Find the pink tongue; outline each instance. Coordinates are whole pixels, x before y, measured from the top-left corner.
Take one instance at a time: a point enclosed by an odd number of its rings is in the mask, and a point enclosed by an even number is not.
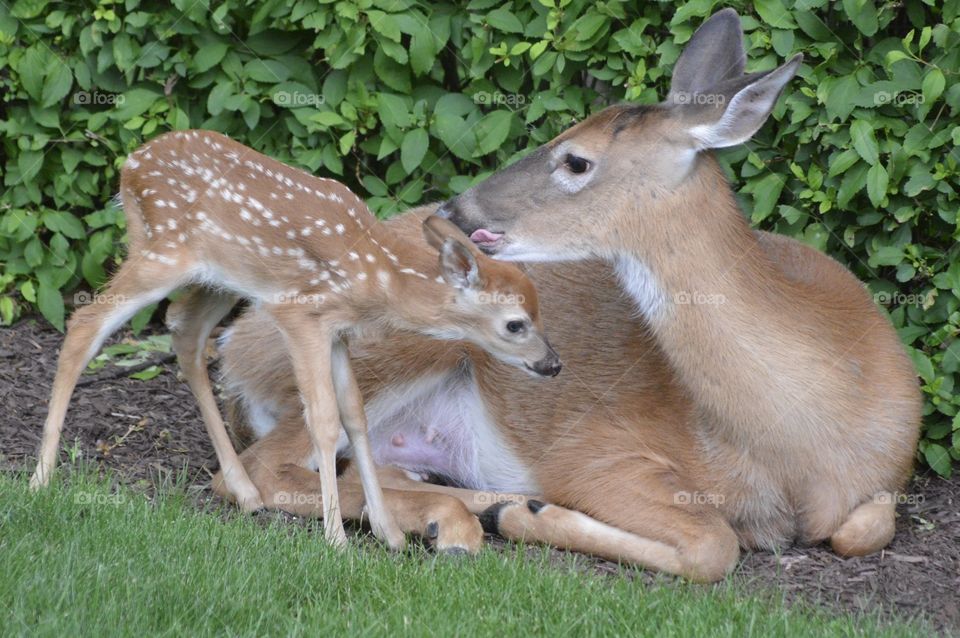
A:
[[[501,233],[493,233],[484,229],[478,229],[471,234],[470,238],[473,242],[480,243],[493,243],[500,239],[504,235]]]

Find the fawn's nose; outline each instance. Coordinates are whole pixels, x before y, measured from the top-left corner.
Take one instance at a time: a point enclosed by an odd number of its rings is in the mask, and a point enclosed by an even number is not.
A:
[[[545,376],[554,377],[558,375],[562,369],[562,364],[557,353],[550,347],[548,355],[530,367],[532,370],[541,376]]]

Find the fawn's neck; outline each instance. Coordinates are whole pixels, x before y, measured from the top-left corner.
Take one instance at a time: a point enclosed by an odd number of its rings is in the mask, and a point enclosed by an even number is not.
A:
[[[368,296],[364,301],[364,314],[368,321],[392,328],[416,332],[442,338],[462,338],[455,321],[447,320],[447,309],[454,303],[455,293],[451,286],[441,279],[437,254],[425,245],[418,243],[412,246],[399,239],[382,223],[370,225],[367,234],[369,240],[396,257],[376,276],[384,278],[376,282],[379,293]]]

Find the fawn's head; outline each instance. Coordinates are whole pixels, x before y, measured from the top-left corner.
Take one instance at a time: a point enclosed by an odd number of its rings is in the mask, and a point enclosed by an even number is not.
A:
[[[618,220],[630,216],[634,226],[655,222],[665,197],[688,188],[703,187],[692,177],[702,150],[734,146],[748,140],[766,120],[786,82],[797,72],[802,56],[798,55],[773,71],[744,75],[745,54],[739,16],[732,10],[719,11],[697,30],[675,66],[670,92],[665,102],[650,106],[614,105],[579,123],[519,161],[444,204],[438,214],[454,222],[486,252],[502,259],[531,261],[577,259],[603,253],[604,240],[619,232]]]
[[[446,307],[449,326],[438,326],[432,333],[443,338],[465,339],[485,349],[498,359],[540,376],[556,376],[561,370],[560,359],[545,337],[536,290],[527,276],[514,265],[495,261],[483,255],[459,229],[447,220],[432,216],[423,221],[423,231],[427,242],[438,251],[441,277],[455,290]]]

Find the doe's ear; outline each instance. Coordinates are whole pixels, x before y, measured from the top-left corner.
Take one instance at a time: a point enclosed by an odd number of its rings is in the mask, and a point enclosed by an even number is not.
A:
[[[447,237],[439,247],[439,262],[441,274],[444,280],[457,289],[480,289],[480,279],[479,266],[476,258],[470,249],[461,242],[453,238]]]
[[[740,18],[736,11],[728,8],[715,13],[700,26],[685,47],[674,68],[668,102],[681,104],[690,102],[692,95],[706,92],[712,87],[726,80],[741,77],[744,72],[746,55],[743,44],[743,36]]]
[[[765,73],[746,75],[739,79],[732,79],[712,88],[708,91],[715,100],[713,108],[700,108],[694,104],[689,108],[692,121],[689,131],[698,150],[733,146],[745,142],[763,125],[774,106],[783,88],[796,73],[803,58],[802,54],[797,54],[775,70]]]

